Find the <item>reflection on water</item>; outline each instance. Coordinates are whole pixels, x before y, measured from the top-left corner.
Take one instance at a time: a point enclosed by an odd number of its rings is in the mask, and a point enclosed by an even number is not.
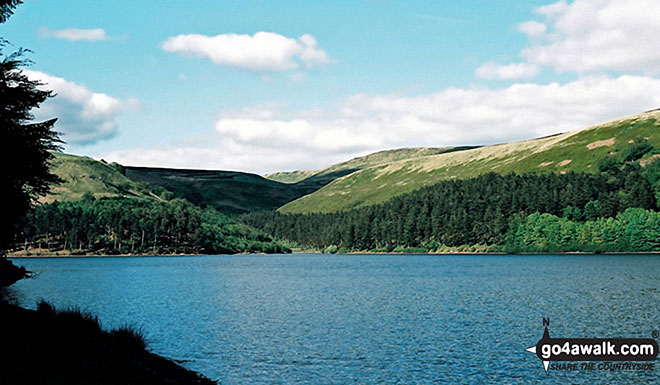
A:
[[[281,383],[589,383],[642,383],[657,380],[656,373],[616,372],[552,372],[546,376],[538,359],[524,350],[542,337],[542,317],[551,318],[551,335],[566,337],[645,337],[660,326],[660,258],[653,256],[564,256],[292,255],[270,256],[228,256],[124,258],[26,259],[15,261],[40,274],[38,278],[20,282],[13,287],[22,305],[32,307],[42,298],[61,306],[77,306],[97,314],[106,328],[130,323],[144,329],[152,351],[182,361],[184,365],[228,384]]]

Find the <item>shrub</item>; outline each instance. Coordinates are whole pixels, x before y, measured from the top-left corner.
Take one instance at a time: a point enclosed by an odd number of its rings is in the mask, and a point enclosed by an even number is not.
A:
[[[625,148],[622,152],[622,158],[623,162],[628,162],[637,160],[643,157],[644,155],[653,150],[653,147],[646,139],[637,137],[634,141],[629,147]]]
[[[606,155],[606,156],[600,159],[597,164],[597,167],[600,172],[608,172],[613,170],[618,169],[618,168],[620,164],[618,160],[615,156],[611,155]]]
[[[338,251],[338,247],[335,245],[330,245],[324,249],[323,252],[325,254],[336,254]]]
[[[37,311],[50,318],[52,322],[55,322],[61,325],[64,325],[72,331],[82,330],[97,331],[101,330],[101,327],[98,318],[90,313],[82,311],[79,307],[74,307],[63,309],[57,309],[52,305],[47,302],[42,300],[37,305]]]
[[[142,329],[134,327],[130,325],[125,325],[109,332],[109,334],[115,344],[130,351],[142,351],[146,349],[147,344]]]

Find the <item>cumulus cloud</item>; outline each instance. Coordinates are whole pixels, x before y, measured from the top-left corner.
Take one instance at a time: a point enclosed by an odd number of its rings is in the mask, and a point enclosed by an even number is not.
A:
[[[510,79],[532,77],[539,73],[541,67],[549,68],[559,73],[576,73],[582,75],[601,73],[637,73],[652,75],[660,73],[660,45],[657,38],[660,34],[660,2],[643,0],[576,0],[570,3],[562,0],[534,9],[543,21],[531,20],[518,24],[518,29],[530,39],[529,45],[519,53],[524,62],[505,65],[487,63],[477,69],[476,75],[483,78]],[[524,76],[513,76],[520,73]]]
[[[292,114],[275,105],[225,112],[216,123],[214,133],[193,143],[179,143],[165,149],[143,149],[103,154],[103,158],[129,165],[245,170],[259,173],[298,169],[314,169],[382,149],[416,146],[438,146],[494,143],[525,139],[573,130],[629,114],[660,106],[660,80],[643,76],[629,76],[611,77],[599,76],[585,78],[564,84],[517,84],[501,88],[452,88],[420,96],[392,95],[353,95],[334,111]]]
[[[519,30],[530,38],[536,38],[542,36],[547,30],[547,25],[536,21],[528,21],[520,24],[518,27]]]
[[[535,77],[540,71],[539,66],[527,63],[514,63],[507,65],[499,65],[493,62],[488,62],[478,68],[475,73],[477,77],[488,79],[522,79]]]
[[[208,36],[197,34],[187,34],[170,37],[161,46],[163,50],[184,55],[194,55],[209,58],[214,64],[256,71],[283,71],[302,67],[309,68],[323,64],[328,64],[330,60],[326,52],[317,47],[317,42],[315,38],[308,34],[303,35],[297,39],[290,38],[271,32],[258,32],[253,35],[227,34]]]
[[[117,118],[122,111],[139,105],[138,100],[121,101],[103,93],[94,92],[79,84],[41,72],[24,70],[30,80],[37,80],[45,84],[42,88],[52,90],[56,93],[56,96],[45,101],[34,113],[36,120],[45,120],[57,117],[56,129],[63,134],[63,138],[67,143],[84,145],[111,138],[117,134]]]
[[[38,35],[43,38],[53,38],[71,41],[97,41],[106,40],[109,38],[104,30],[100,28],[90,29],[84,29],[72,28],[56,30],[52,30],[44,26],[37,31]]]
[[[643,0],[577,0],[569,4],[563,0],[536,10],[552,27],[541,36],[546,40],[523,50],[522,55],[528,62],[550,67],[559,72],[629,71],[656,74],[660,72],[660,45],[657,38],[660,34],[660,2]]]
[[[209,136],[185,143],[175,143],[165,149],[141,149],[103,154],[103,158],[133,165],[244,170],[261,173],[299,169],[315,169],[354,157],[389,148],[488,144],[533,138],[582,128],[626,115],[660,107],[660,57],[657,37],[660,33],[660,3],[642,0],[563,0],[535,9],[539,19],[518,24],[518,30],[529,38],[528,47],[520,52],[521,59],[509,64],[486,63],[477,69],[476,76],[488,79],[530,79],[546,69],[578,75],[565,83],[517,83],[504,87],[486,87],[450,88],[418,96],[394,94],[376,95],[361,94],[352,96],[333,109],[293,113],[278,105],[267,105],[222,113]],[[328,62],[327,54],[316,47],[316,41],[310,38],[290,39],[277,34],[221,35],[215,37],[183,35],[165,41],[163,48],[171,52],[195,54],[206,57],[219,64],[255,70],[280,70],[295,69],[294,74],[310,64]]]

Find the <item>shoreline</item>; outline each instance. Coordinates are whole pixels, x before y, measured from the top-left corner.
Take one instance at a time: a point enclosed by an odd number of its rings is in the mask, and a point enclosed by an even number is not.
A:
[[[0,355],[4,368],[1,378],[8,383],[25,384],[92,384],[105,385],[126,383],[164,385],[210,385],[218,383],[172,360],[151,351],[139,330],[128,326],[112,330],[103,329],[95,316],[76,309],[56,309],[45,301],[39,304],[37,310],[28,309],[8,302],[0,297],[0,315],[4,322],[0,334],[4,348]]]
[[[212,254],[187,254],[189,253],[181,254],[119,254],[115,255],[99,254],[79,254],[74,255],[70,254],[63,254],[59,255],[53,254],[36,254],[32,255],[16,254],[10,254],[5,257],[15,259],[45,258],[97,258],[114,257],[121,258],[144,257],[178,257],[195,256],[214,255]]]
[[[274,254],[256,253],[216,254],[190,254],[186,253],[178,254],[122,254],[116,255],[94,254],[86,254],[74,255],[68,254],[64,255],[46,254],[33,255],[15,254],[8,254],[6,258],[17,259],[46,258],[141,258],[164,257],[186,257],[201,256],[224,255],[228,256],[247,255],[294,255],[298,254],[341,255],[436,255],[440,256],[447,255],[559,255],[660,255],[660,251],[639,251],[617,252],[520,252],[516,253],[498,252],[460,252],[462,251],[448,252],[409,253],[403,252],[370,252],[366,251],[362,252],[334,253],[324,253],[317,251],[297,251],[288,254],[278,253]]]

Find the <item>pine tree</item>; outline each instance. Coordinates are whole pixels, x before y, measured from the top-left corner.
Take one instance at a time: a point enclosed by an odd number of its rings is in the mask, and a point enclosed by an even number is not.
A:
[[[37,107],[48,98],[52,96],[52,92],[39,89],[42,84],[36,81],[32,81],[19,69],[30,63],[23,58],[26,51],[22,49],[8,55],[3,51],[10,43],[0,37],[0,142],[8,151],[3,151],[0,157],[0,184],[3,188],[2,215],[0,222],[0,255],[4,256],[15,240],[22,227],[23,220],[31,204],[40,196],[48,192],[50,183],[58,181],[57,177],[49,172],[49,160],[54,156],[49,152],[58,149],[59,137],[53,129],[55,119],[44,122],[33,122],[32,109]],[[0,285],[8,285],[25,276],[25,271],[17,268],[3,257],[0,266]],[[4,23],[21,2],[16,0],[0,1],[0,23]]]

